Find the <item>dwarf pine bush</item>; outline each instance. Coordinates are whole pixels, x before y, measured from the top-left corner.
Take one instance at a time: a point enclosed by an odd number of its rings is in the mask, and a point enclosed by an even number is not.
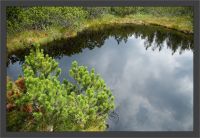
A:
[[[8,112],[13,112],[18,113],[17,116],[21,120],[20,113],[26,112],[26,115],[22,114],[25,119],[19,123],[21,123],[18,131],[83,131],[92,130],[93,127],[96,130],[105,130],[109,112],[114,109],[114,98],[110,90],[106,85],[104,81],[100,76],[101,75],[96,74],[94,69],[88,71],[87,67],[83,66],[79,66],[76,61],[73,62],[70,70],[69,71],[70,76],[75,80],[75,83],[69,82],[68,80],[64,80],[62,84],[58,79],[61,72],[61,68],[58,68],[58,63],[53,59],[47,55],[44,55],[43,50],[39,50],[38,45],[36,50],[31,50],[30,54],[25,57],[25,62],[23,66],[24,80],[26,89],[25,92],[15,99],[14,103],[17,108]],[[23,106],[29,109],[28,110],[24,110]],[[12,126],[8,128],[12,131]],[[14,128],[16,131],[16,125]],[[12,122],[13,126],[15,124]]]

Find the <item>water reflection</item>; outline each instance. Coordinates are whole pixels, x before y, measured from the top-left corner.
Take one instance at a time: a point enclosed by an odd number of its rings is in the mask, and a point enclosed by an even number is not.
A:
[[[192,52],[193,44],[192,37],[187,35],[155,27],[149,28],[146,26],[127,26],[115,26],[114,29],[109,27],[103,28],[98,31],[88,31],[80,33],[78,37],[67,40],[60,40],[50,44],[48,48],[46,46],[46,52],[55,57],[62,69],[62,73],[60,78],[61,82],[65,77],[69,78],[68,71],[73,60],[77,60],[82,65],[88,66],[89,68],[94,67],[99,74],[104,78],[108,86],[110,86],[115,97],[116,107],[116,112],[119,117],[119,121],[108,120],[109,126],[108,130],[111,131],[191,131],[193,127],[193,50]],[[10,64],[7,69],[8,75],[14,78],[21,72],[20,64],[18,60],[15,64]],[[120,28],[124,28],[120,32]],[[18,56],[16,56],[22,61]]]
[[[95,48],[95,47],[99,47],[99,48],[104,45],[106,39],[110,37],[114,37],[118,44],[122,42],[122,41],[126,43],[129,37],[133,35],[137,38],[141,38],[145,40],[144,45],[145,48],[147,49],[151,47],[153,51],[154,50],[157,49],[162,50],[163,46],[163,43],[166,42],[168,48],[172,49],[172,54],[174,54],[178,49],[180,54],[184,51],[189,49],[193,49],[193,36],[191,35],[187,35],[182,33],[167,29],[156,26],[135,25],[131,25],[127,24],[128,25],[109,25],[103,26],[96,28],[91,28],[79,33],[77,37],[72,37],[74,38],[56,40],[52,42],[47,44],[43,47],[45,52],[46,53],[55,58],[60,58],[63,56],[70,56],[75,54],[80,53],[84,50],[82,49],[88,48],[91,50]],[[26,55],[29,53],[29,49],[27,49],[23,51],[20,50],[14,53],[15,54],[11,53],[8,57],[9,57],[9,62],[8,60],[7,65],[15,63],[16,61],[20,61],[20,63],[23,63],[24,59],[24,55]]]

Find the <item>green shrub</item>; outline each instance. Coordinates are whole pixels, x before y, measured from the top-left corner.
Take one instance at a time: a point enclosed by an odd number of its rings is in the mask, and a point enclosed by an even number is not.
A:
[[[105,14],[109,14],[111,9],[109,8],[111,7],[85,7],[84,9],[87,13],[87,19],[92,19],[101,17]]]
[[[124,16],[132,14],[136,14],[137,10],[137,8],[135,7],[112,7],[111,9],[111,13],[115,15],[122,16]]]
[[[16,107],[15,110],[8,111],[7,118],[17,118],[7,122],[9,127],[7,127],[9,131],[53,131],[84,131],[91,130],[91,128],[98,128],[98,130],[105,130],[109,112],[114,109],[114,98],[110,90],[106,85],[103,79],[97,74],[95,74],[95,70],[93,69],[89,72],[85,66],[78,66],[78,62],[74,61],[71,68],[69,72],[70,76],[74,79],[75,83],[70,82],[65,79],[62,84],[58,79],[61,72],[61,68],[58,68],[58,63],[53,59],[47,55],[43,55],[43,50],[39,50],[37,47],[36,50],[31,50],[31,54],[25,57],[25,62],[23,66],[24,79],[26,88],[26,91],[13,101]],[[22,121],[22,117],[24,118]]]
[[[192,7],[133,7],[135,6],[129,7],[19,7],[11,6],[6,8],[7,26],[8,33],[10,34],[14,32],[19,32],[27,29],[37,29],[35,30],[43,29],[47,29],[50,27],[55,26],[62,27],[64,28],[69,27],[73,29],[81,28],[81,24],[85,20],[90,19],[99,18],[105,15],[106,14],[111,14],[117,16],[124,16],[132,14],[147,14],[155,16],[188,16],[192,18],[193,18],[193,11]]]
[[[9,33],[13,32],[17,32],[21,31],[25,29],[37,29],[35,30],[47,29],[52,26],[56,26],[67,27],[75,28],[79,26],[80,22],[84,20],[87,16],[87,12],[80,7],[7,7],[7,28]]]

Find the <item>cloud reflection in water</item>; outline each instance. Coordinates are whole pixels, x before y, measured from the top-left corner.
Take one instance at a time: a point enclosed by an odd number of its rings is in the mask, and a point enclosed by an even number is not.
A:
[[[119,37],[111,36],[100,41],[103,46],[89,48],[93,50],[87,48],[81,49],[82,52],[69,56],[63,55],[59,58],[55,59],[59,62],[59,65],[62,69],[62,73],[61,80],[67,76],[68,76],[68,71],[73,60],[77,60],[80,64],[88,66],[89,68],[94,67],[98,73],[100,73],[105,80],[108,86],[110,86],[115,97],[116,107],[116,111],[119,116],[119,120],[117,123],[109,119],[109,130],[112,131],[189,131],[193,129],[193,54],[191,49],[182,51],[182,54],[175,52],[176,48],[174,47],[173,51],[167,46],[169,42],[172,47],[176,44],[173,40],[177,40],[177,45],[182,41],[175,35],[172,40],[167,41],[163,38],[164,42],[159,44],[159,48],[155,48],[159,41],[153,42],[154,37],[148,37],[149,41],[145,40],[146,37],[135,34],[126,38],[126,43]],[[15,78],[21,73],[18,61],[16,63],[8,66],[7,73]],[[164,37],[166,34],[161,35],[158,30],[158,35]],[[151,43],[152,47],[148,47],[148,43]],[[188,48],[183,46],[183,50]],[[92,34],[90,38],[94,38]],[[86,41],[84,45],[88,43]]]
[[[81,63],[95,68],[103,77],[111,88],[116,98],[116,104],[117,108],[116,111],[119,115],[119,122],[115,123],[110,120],[110,126],[109,130],[131,131],[135,130],[136,131],[177,131],[192,130],[193,128],[192,118],[193,114],[192,106],[193,98],[193,79],[192,75],[193,61],[193,55],[191,51],[186,51],[180,55],[176,52],[173,56],[171,50],[166,48],[165,45],[161,52],[157,50],[153,51],[151,49],[145,50],[144,45],[144,40],[130,38],[126,44],[122,42],[118,46],[114,38],[107,39],[104,45],[100,49],[96,48],[91,51],[89,50],[84,50],[82,54],[72,56],[71,59],[76,59]]]

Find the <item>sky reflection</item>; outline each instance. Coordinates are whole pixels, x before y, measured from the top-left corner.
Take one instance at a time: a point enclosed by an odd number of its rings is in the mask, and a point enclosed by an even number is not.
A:
[[[117,107],[116,111],[119,115],[119,121],[117,124],[110,121],[110,130],[122,130],[129,131],[127,130],[146,131],[164,131],[192,130],[192,116],[193,86],[192,69],[193,57],[191,51],[186,51],[180,55],[176,52],[172,57],[171,50],[165,47],[160,51],[153,51],[150,49],[146,51],[143,45],[144,40],[131,38],[126,44],[122,42],[117,46],[115,39],[109,38],[101,48],[102,49],[97,48],[91,51],[86,50],[80,55],[74,56],[70,59],[76,59],[82,64],[87,65],[91,67],[95,67],[97,71],[101,74],[111,88],[116,98],[116,103]]]
[[[59,65],[62,69],[61,81],[68,75],[68,71],[73,60],[77,60],[79,64],[88,66],[89,68],[94,67],[99,74],[104,78],[107,84],[111,89],[115,97],[116,107],[116,111],[119,116],[119,122],[109,120],[109,130],[112,131],[188,131],[193,129],[193,54],[191,50],[185,50],[182,54],[176,53],[172,54],[172,50],[166,46],[166,42],[164,42],[162,50],[156,49],[153,51],[151,47],[146,50],[144,46],[145,40],[140,37],[136,39],[134,35],[130,36],[125,44],[124,40],[118,44],[114,37],[109,37],[101,48],[96,47],[92,50],[84,49],[82,53],[76,54],[69,57],[64,55],[61,59],[56,59],[59,63]],[[22,71],[18,67],[18,62],[6,68],[8,73],[15,78],[18,73]],[[15,70],[16,67],[19,70]]]

